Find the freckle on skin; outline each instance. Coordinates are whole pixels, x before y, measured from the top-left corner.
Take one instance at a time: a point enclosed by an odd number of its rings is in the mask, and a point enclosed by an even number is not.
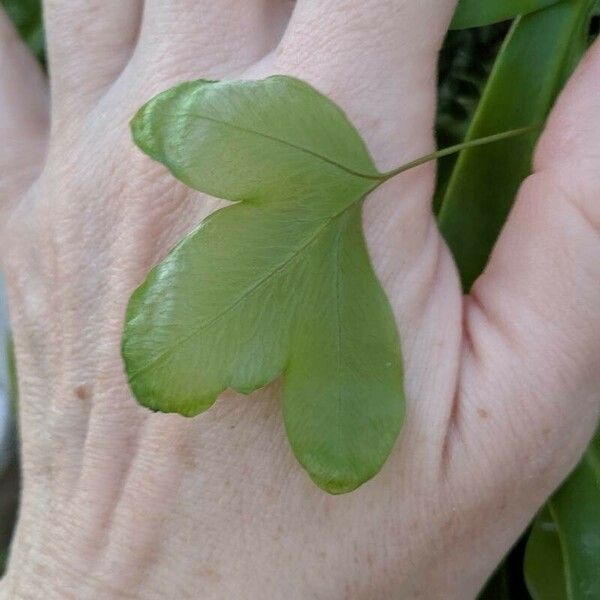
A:
[[[86,400],[90,398],[91,396],[91,391],[90,387],[86,384],[81,384],[74,389],[74,393],[77,398],[81,400]]]
[[[201,567],[199,571],[200,577],[206,581],[216,583],[220,582],[222,578],[221,574],[213,568],[209,567]]]
[[[181,463],[186,466],[189,470],[193,471],[197,469],[198,465],[195,457],[189,444],[184,441],[177,441],[174,445],[174,450],[176,455]]]
[[[486,410],[482,408],[479,408],[477,409],[477,413],[481,419],[487,419],[489,416],[489,412]]]

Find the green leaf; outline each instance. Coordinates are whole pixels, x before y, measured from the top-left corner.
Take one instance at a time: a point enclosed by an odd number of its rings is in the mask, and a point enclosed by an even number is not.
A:
[[[600,429],[579,465],[548,503],[536,521],[527,548],[525,571],[528,587],[535,600],[595,600],[600,597]]]
[[[600,432],[599,430],[580,464],[548,503],[549,510],[557,526],[564,561],[568,596],[569,600],[595,600],[600,598]]]
[[[492,69],[509,27],[509,23],[500,23],[489,26],[448,32],[439,58],[438,71],[438,100],[436,124],[435,128],[438,148],[460,143],[465,139],[470,123],[479,103]],[[458,156],[454,155],[439,161],[437,167],[437,178],[434,199],[434,212],[438,213],[445,190]]]
[[[557,3],[562,0],[461,0],[458,5],[451,26],[452,29],[464,29],[474,27],[479,27],[515,18],[515,17],[535,12]]]
[[[475,139],[496,131],[501,131],[544,121],[564,83],[588,46],[588,27],[594,0],[571,0],[521,18],[517,19],[501,51],[467,135],[467,140]],[[453,253],[460,271],[465,290],[469,289],[486,264],[494,244],[510,210],[517,191],[524,178],[530,173],[532,155],[538,135],[533,133],[476,150],[468,148],[460,155],[446,188],[439,216],[440,227]]]
[[[525,576],[528,590],[534,600],[568,600],[565,576],[565,569],[557,527],[547,506],[540,513],[535,520],[527,543],[524,566]]]
[[[166,165],[179,179],[197,190],[238,203],[212,214],[167,256],[133,295],[128,308],[122,350],[132,390],[142,404],[156,410],[192,416],[206,410],[227,387],[247,394],[284,375],[283,403],[286,428],[294,453],[318,486],[333,494],[351,491],[376,474],[388,456],[402,425],[404,410],[402,363],[399,340],[391,307],[371,267],[362,231],[361,212],[363,198],[386,177],[378,173],[359,134],[336,105],[306,84],[289,77],[275,76],[262,81],[185,83],[158,96],[141,109],[132,124],[135,141],[147,154]]]

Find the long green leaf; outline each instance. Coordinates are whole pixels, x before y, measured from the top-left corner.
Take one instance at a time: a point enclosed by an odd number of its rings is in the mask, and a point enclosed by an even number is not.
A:
[[[439,60],[438,104],[436,126],[437,147],[446,147],[463,141],[476,110],[509,27],[508,22],[484,27],[458,31],[450,31],[445,40]],[[438,160],[437,169],[437,182],[434,200],[434,210],[438,213],[445,190],[458,156]]]
[[[517,19],[502,49],[466,138],[475,139],[493,133],[544,121],[559,91],[586,49],[588,41],[587,31],[593,0],[570,0],[522,18]],[[445,191],[439,217],[440,227],[454,255],[460,271],[464,288],[468,290],[487,262],[493,246],[509,212],[520,184],[530,172],[532,155],[538,134],[533,133],[480,149],[466,149],[458,159]]]
[[[600,429],[580,464],[551,499],[536,521],[528,544],[525,566],[527,584],[534,600],[597,600],[600,596]]]
[[[525,576],[528,590],[534,600],[568,600],[564,563],[557,526],[547,506],[545,506],[535,520],[527,544],[524,566]]]
[[[459,3],[451,25],[451,29],[463,29],[487,25],[511,19],[520,16],[535,12],[557,3],[562,0],[461,0]]]
[[[582,461],[566,482],[551,499],[548,504],[550,512],[557,526],[565,567],[568,596],[569,600],[597,600],[600,596],[600,432],[598,432]]]

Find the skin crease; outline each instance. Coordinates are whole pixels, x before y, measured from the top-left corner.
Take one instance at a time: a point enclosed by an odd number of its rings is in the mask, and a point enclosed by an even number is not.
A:
[[[380,169],[387,169],[432,150],[436,57],[454,8],[454,0],[298,0],[295,7],[281,0],[46,0],[51,108],[46,83],[3,15],[0,21],[0,144],[2,250],[18,364],[24,477],[22,506],[7,575],[0,585],[0,599],[220,599],[471,599],[542,503],[578,461],[597,424],[600,407],[600,143],[600,46],[594,46],[560,99],[537,151],[534,175],[526,181],[488,267],[468,297],[462,298],[455,269],[430,212],[435,169],[429,165],[391,180],[368,200],[364,217],[372,260],[393,304],[401,334],[407,375],[408,419],[399,443],[380,475],[351,495],[331,498],[314,486],[292,457],[283,429],[276,384],[247,398],[226,393],[211,411],[193,420],[151,413],[137,406],[127,388],[119,348],[127,297],[175,242],[222,202],[191,192],[132,145],[127,123],[134,111],[154,94],[180,81],[202,77],[260,77],[274,72],[300,76],[340,103],[363,134]]]

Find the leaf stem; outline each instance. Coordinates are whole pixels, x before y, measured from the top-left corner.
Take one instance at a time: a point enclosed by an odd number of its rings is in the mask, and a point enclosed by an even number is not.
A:
[[[506,131],[492,135],[464,142],[429,154],[382,174],[382,183],[404,172],[440,158],[458,153],[466,149],[489,144],[520,136],[541,129],[541,124],[534,125]]]

